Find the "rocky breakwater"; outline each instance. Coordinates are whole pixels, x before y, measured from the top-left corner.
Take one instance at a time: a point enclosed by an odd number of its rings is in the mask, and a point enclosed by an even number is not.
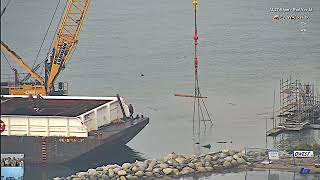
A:
[[[171,153],[162,159],[150,159],[143,161],[137,161],[133,163],[125,163],[121,165],[113,164],[115,165],[108,165],[89,170],[85,172],[79,172],[74,175],[67,177],[62,178],[58,177],[54,178],[54,180],[67,180],[71,179],[76,180],[95,180],[118,179],[122,180],[143,179],[156,179],[160,178],[169,177],[178,178],[182,176],[190,176],[203,173],[217,172],[221,172],[228,169],[234,168],[238,168],[243,165],[244,167],[248,164],[247,159],[244,153],[231,150],[226,150],[199,156],[193,155],[180,155],[175,153]]]

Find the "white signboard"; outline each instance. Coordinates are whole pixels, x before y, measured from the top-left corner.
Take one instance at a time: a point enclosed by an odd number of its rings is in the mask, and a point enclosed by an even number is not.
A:
[[[275,151],[270,151],[268,152],[269,160],[279,160],[279,152],[274,150]]]
[[[309,158],[314,157],[313,151],[294,151],[294,157],[303,158]]]
[[[7,157],[13,158],[13,157],[17,159],[17,158],[22,159],[24,158],[24,154],[1,154],[1,158],[9,158]]]

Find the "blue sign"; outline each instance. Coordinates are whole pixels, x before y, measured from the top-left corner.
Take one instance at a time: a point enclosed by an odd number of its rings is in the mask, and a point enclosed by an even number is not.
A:
[[[311,172],[311,170],[309,169],[301,168],[300,170],[300,174],[310,174]]]
[[[1,167],[1,180],[6,180],[8,179],[13,180],[21,180],[23,179],[24,169],[23,167]]]

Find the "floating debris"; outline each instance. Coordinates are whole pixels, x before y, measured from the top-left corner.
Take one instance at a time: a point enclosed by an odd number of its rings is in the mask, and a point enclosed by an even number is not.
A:
[[[233,106],[237,106],[235,105],[237,104],[230,102],[228,104]]]
[[[211,144],[206,144],[208,145],[203,145],[202,147],[209,149],[211,148]]]
[[[226,141],[218,141],[215,143],[221,143],[219,144],[225,143],[223,144],[228,143],[228,142]],[[232,141],[229,142],[229,143],[232,143]]]

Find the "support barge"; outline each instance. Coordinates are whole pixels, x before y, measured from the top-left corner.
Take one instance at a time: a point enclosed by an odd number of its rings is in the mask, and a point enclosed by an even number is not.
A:
[[[113,144],[126,144],[140,132],[149,122],[149,117],[143,117],[129,118],[129,108],[120,97],[90,97],[68,96],[44,96],[39,98],[28,96],[5,95],[1,97],[1,153],[6,154],[24,154],[26,163],[64,163],[84,156],[101,155],[95,153],[99,150],[109,147]]]

